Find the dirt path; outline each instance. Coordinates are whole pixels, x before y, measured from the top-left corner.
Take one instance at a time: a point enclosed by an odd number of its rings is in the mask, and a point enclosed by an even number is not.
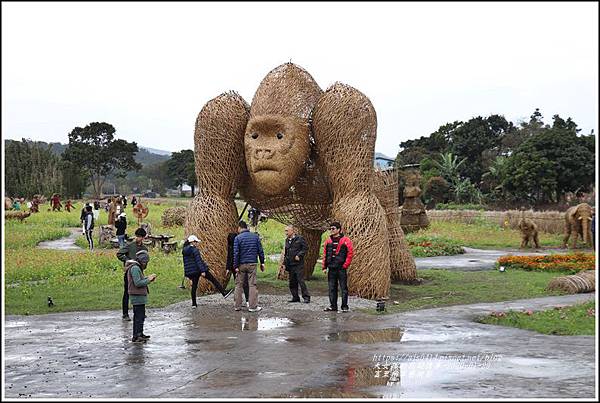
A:
[[[77,239],[82,233],[82,228],[70,228],[71,233],[68,237],[62,238],[56,240],[40,242],[37,247],[42,249],[65,250],[74,251],[72,250],[80,251],[84,251],[87,249],[84,249],[75,244]]]

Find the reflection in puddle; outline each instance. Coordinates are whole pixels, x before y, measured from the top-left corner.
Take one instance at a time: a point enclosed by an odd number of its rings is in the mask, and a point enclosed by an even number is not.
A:
[[[341,341],[350,343],[369,344],[383,342],[400,342],[404,332],[402,328],[389,328],[385,329],[370,330],[354,331],[346,331],[329,334],[325,339],[332,341]]]
[[[341,387],[342,391],[351,391],[355,388],[365,388],[374,387],[374,392],[380,392],[380,396],[384,398],[392,398],[399,397],[403,392],[418,390],[431,385],[444,383],[456,379],[468,379],[475,378],[501,358],[495,355],[457,355],[417,354],[399,361],[377,361],[373,366],[365,367],[347,367],[344,372],[345,383]]]
[[[241,331],[253,331],[257,330],[260,331],[269,330],[286,327],[291,327],[294,323],[290,319],[286,318],[258,318],[255,316],[251,316],[247,317],[243,316],[241,318]]]
[[[379,396],[365,392],[361,391],[343,391],[339,389],[335,388],[319,388],[317,389],[300,389],[291,393],[280,396],[280,397],[285,398],[346,398],[375,398]]]

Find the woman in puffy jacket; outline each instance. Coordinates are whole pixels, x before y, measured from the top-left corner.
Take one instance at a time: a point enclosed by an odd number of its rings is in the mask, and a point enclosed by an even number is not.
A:
[[[198,247],[200,240],[194,235],[190,235],[184,243],[182,252],[184,267],[184,275],[192,281],[191,293],[192,303],[192,308],[197,308],[196,295],[200,277],[203,277],[210,281],[219,292],[226,298],[235,290],[233,289],[226,291],[220,283],[210,272],[207,265],[202,258]]]

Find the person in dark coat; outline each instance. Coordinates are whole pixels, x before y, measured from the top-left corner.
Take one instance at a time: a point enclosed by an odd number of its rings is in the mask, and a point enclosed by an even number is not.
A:
[[[308,246],[304,238],[296,233],[293,225],[288,225],[285,229],[286,236],[284,254],[284,262],[285,270],[288,271],[289,283],[289,289],[293,298],[287,302],[291,303],[300,302],[298,287],[300,286],[303,300],[306,304],[310,302],[310,295],[304,280],[304,258],[308,250]]]
[[[116,221],[115,220],[116,235],[118,239],[120,248],[124,246],[125,244],[126,234],[127,222],[126,213],[122,212],[124,213],[119,214],[119,215]]]
[[[202,258],[198,247],[200,240],[194,235],[190,235],[185,242],[182,251],[185,276],[189,278],[192,282],[191,292],[192,308],[197,308],[196,294],[200,278],[203,277],[210,281],[221,294],[226,298],[233,292],[233,289],[226,291],[220,283],[210,272],[208,267]]]
[[[227,242],[228,242],[227,246],[228,248],[226,266],[226,270],[232,272],[234,279],[234,283],[236,278],[239,274],[233,269],[234,255],[234,249],[233,251],[234,240],[238,233],[229,233]],[[249,306],[249,293],[248,276],[244,274],[243,281],[243,290],[246,303],[246,306]]]
[[[135,232],[135,239],[121,247],[117,253],[117,258],[125,264],[127,260],[135,259],[136,256],[139,251],[143,250],[147,252],[147,247],[142,243],[147,234],[143,228],[138,228]],[[124,269],[124,291],[122,299],[122,320],[126,321],[130,321],[131,319],[128,313],[129,301],[129,291],[128,293],[129,286],[128,277],[126,272]]]
[[[247,223],[241,220],[238,224],[238,234],[234,240],[234,271],[243,276],[248,276],[249,294],[249,303],[248,312],[257,312],[263,309],[258,304],[258,290],[256,285],[257,261],[260,260],[260,269],[263,273],[265,269],[265,259],[262,244],[258,234],[250,232],[247,227]],[[236,278],[235,297],[234,308],[237,312],[241,310],[243,283],[242,279],[246,277],[237,276]]]

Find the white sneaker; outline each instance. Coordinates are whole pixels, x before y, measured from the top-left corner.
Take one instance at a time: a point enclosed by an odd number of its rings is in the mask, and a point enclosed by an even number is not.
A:
[[[248,312],[257,312],[263,309],[261,308],[263,307],[258,306],[257,307],[253,309],[251,308],[248,309]]]
[[[193,304],[192,309],[197,309],[197,307],[198,306],[194,305]]]
[[[249,307],[249,302],[246,302],[246,307]]]

